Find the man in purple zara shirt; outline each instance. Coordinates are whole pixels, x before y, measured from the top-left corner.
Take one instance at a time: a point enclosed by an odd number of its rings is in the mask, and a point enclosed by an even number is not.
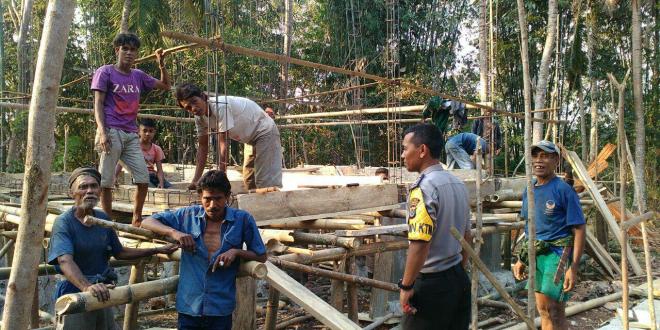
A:
[[[153,89],[169,90],[171,86],[167,72],[164,65],[164,55],[162,49],[158,49],[155,54],[160,70],[161,79],[158,80],[138,69],[132,69],[140,46],[140,39],[133,33],[121,33],[114,39],[113,44],[117,58],[116,64],[103,66],[97,69],[92,80],[91,88],[94,92],[94,110],[97,127],[95,143],[100,154],[99,170],[102,176],[101,183],[101,202],[103,210],[111,217],[112,207],[112,187],[114,180],[114,173],[116,165],[120,160],[131,173],[137,186],[132,224],[140,227],[142,210],[147,191],[149,179],[147,168],[140,146],[139,138],[137,134],[136,118],[139,107],[140,93],[145,93]]]

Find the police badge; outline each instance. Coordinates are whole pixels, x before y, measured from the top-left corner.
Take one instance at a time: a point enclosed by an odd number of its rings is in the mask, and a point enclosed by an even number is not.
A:
[[[411,198],[409,204],[409,211],[408,215],[410,219],[415,218],[417,206],[420,201],[418,198]]]

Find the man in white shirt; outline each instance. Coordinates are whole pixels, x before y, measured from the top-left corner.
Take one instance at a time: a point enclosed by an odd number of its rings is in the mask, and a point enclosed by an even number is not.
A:
[[[198,138],[198,146],[195,175],[188,189],[195,189],[197,181],[201,177],[208,153],[209,135],[216,134],[218,143],[219,169],[225,172],[228,159],[228,152],[227,137],[253,147],[255,162],[254,168],[256,188],[282,186],[282,160],[280,136],[279,131],[275,123],[259,105],[250,99],[234,96],[219,96],[210,98],[197,86],[191,83],[184,83],[177,86],[175,96],[180,107],[195,116],[195,122]]]

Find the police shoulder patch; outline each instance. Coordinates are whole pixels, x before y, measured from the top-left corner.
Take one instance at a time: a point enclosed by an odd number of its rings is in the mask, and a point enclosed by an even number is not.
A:
[[[408,210],[408,240],[415,240],[430,241],[435,229],[435,224],[427,210],[421,188],[417,187],[410,191]]]

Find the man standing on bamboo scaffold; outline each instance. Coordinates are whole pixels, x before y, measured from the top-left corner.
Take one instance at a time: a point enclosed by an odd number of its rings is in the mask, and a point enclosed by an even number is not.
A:
[[[250,182],[245,182],[247,189],[275,187],[282,187],[282,151],[279,131],[274,121],[260,106],[250,99],[234,96],[223,96],[209,97],[197,86],[191,83],[183,83],[177,86],[175,94],[178,105],[186,111],[194,115],[198,139],[198,147],[195,173],[189,189],[195,189],[197,180],[201,177],[208,153],[209,136],[216,135],[218,143],[219,170],[225,171],[228,161],[228,147],[227,138],[252,146],[254,157],[254,186],[250,186]]]
[[[92,79],[91,88],[94,94],[94,108],[95,120],[97,125],[95,143],[100,156],[99,169],[102,175],[101,182],[101,203],[104,210],[108,215],[112,216],[112,190],[114,182],[116,165],[120,162],[132,175],[137,187],[135,197],[132,224],[139,227],[141,220],[143,206],[147,193],[149,181],[149,173],[141,150],[136,121],[141,93],[145,93],[153,89],[169,90],[171,86],[164,62],[164,55],[162,49],[158,49],[155,54],[160,70],[160,81],[138,69],[133,69],[140,45],[140,41],[136,35],[131,33],[121,33],[113,40],[113,45],[117,59],[117,63],[103,66],[97,69]]]

